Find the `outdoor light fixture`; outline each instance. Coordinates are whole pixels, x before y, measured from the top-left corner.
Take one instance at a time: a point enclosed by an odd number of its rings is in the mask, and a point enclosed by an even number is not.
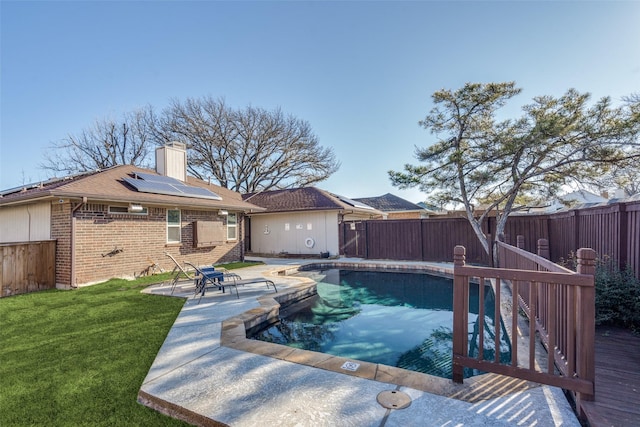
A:
[[[226,216],[228,215],[228,211],[226,210],[219,210],[218,215],[221,216]]]
[[[143,206],[139,204],[133,204],[133,203],[129,205],[128,211],[131,212],[135,212],[140,213],[138,212],[143,212],[144,210]]]

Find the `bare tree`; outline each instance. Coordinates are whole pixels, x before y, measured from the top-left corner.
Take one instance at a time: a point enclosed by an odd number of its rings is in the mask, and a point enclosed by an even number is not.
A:
[[[235,155],[234,145],[237,136],[237,132],[232,111],[221,99],[217,100],[209,97],[198,100],[189,98],[184,102],[174,99],[159,118],[153,121],[153,129],[157,143],[162,144],[173,141],[184,142],[190,150],[188,166],[191,173],[202,179],[211,176],[215,178],[222,187],[231,188],[229,177],[231,173],[231,156]]]
[[[119,120],[113,119],[96,120],[93,125],[77,134],[70,134],[61,141],[52,143],[48,150],[49,154],[40,166],[43,169],[56,173],[72,174],[97,169],[103,169],[122,164],[144,165],[148,160],[149,154],[153,146],[153,141],[149,126],[148,115],[151,111],[150,107],[146,109],[142,109],[126,114]]]
[[[331,148],[322,147],[308,122],[286,115],[279,108],[273,111],[252,107],[241,109],[229,108],[222,99],[204,98],[189,98],[182,102],[175,99],[158,115],[151,106],[124,115],[120,120],[97,120],[92,126],[51,145],[48,156],[40,168],[59,173],[68,174],[106,168],[120,164],[147,165],[151,153],[155,146],[174,141],[185,143],[189,151],[188,169],[191,174],[202,179],[213,178],[223,187],[246,193],[272,189],[306,186],[325,180],[340,167]]]
[[[260,108],[231,109],[223,100],[206,97],[198,99],[190,98],[183,102],[174,100],[157,122],[155,134],[159,143],[175,140],[185,143],[189,149],[189,170],[196,176],[203,179],[211,176],[223,187],[246,193],[274,189],[308,186],[326,179],[340,167],[331,148],[322,147],[308,122],[284,114],[280,109],[270,111]]]

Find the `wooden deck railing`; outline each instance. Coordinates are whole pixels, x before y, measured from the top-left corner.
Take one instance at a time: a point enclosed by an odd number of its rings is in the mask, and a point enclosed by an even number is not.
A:
[[[477,267],[465,265],[465,248],[457,245],[454,250],[454,332],[453,355],[453,381],[462,383],[464,374],[464,367],[468,367],[559,387],[574,391],[578,405],[581,399],[592,400],[594,396],[595,363],[594,359],[595,305],[594,275],[595,269],[595,251],[581,248],[578,252],[578,272],[576,273],[558,266],[543,258],[503,243],[498,243],[500,268]],[[480,351],[475,358],[470,356],[468,339],[469,285],[472,278],[477,278],[478,283],[493,287],[495,298],[495,313],[501,313],[501,288],[504,283],[511,292],[511,336],[509,340],[511,348],[511,360],[509,364],[500,363],[499,351],[495,351],[495,360],[484,360],[482,352],[483,343],[476,343]],[[522,308],[528,319],[528,335],[528,342],[518,343],[518,307]],[[539,335],[547,350],[547,360],[536,360],[536,339]],[[493,322],[494,331],[488,331],[495,336],[495,350],[500,346],[500,321]],[[484,319],[484,292],[480,292],[479,319]],[[485,321],[479,321],[477,326],[479,339],[483,339]],[[519,356],[528,362],[519,364]]]

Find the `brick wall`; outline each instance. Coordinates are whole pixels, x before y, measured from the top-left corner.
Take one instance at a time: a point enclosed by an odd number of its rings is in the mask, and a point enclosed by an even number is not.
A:
[[[218,216],[216,211],[181,210],[181,244],[167,244],[166,239],[166,208],[148,207],[148,215],[122,214],[108,214],[108,205],[98,204],[87,204],[75,213],[76,220],[75,263],[77,284],[94,283],[116,277],[131,277],[139,275],[147,269],[150,264],[157,263],[165,270],[172,270],[174,266],[171,260],[164,255],[165,251],[170,253],[180,262],[187,260],[196,264],[204,265],[241,260],[242,256],[240,240],[227,242],[218,247],[197,249],[193,247],[193,237],[192,222],[196,220],[222,220],[226,223],[226,217]],[[69,238],[71,230],[70,221],[70,207],[66,207],[60,215],[52,214],[52,229],[59,230],[57,236],[59,248],[63,248],[57,255],[58,281],[69,284],[70,273]],[[238,229],[238,236],[243,236],[240,223]]]
[[[71,229],[71,219],[70,214],[71,210],[71,206],[68,202],[63,204],[55,203],[51,207],[51,238],[56,240],[56,253],[55,257],[56,267],[56,284],[65,285],[69,285],[71,281],[71,247],[70,243]]]
[[[419,212],[394,212],[388,214],[388,219],[420,219],[421,217],[421,213]]]

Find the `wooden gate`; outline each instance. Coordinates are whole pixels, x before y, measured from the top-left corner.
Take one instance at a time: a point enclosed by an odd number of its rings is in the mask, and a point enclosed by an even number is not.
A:
[[[503,243],[498,243],[501,268],[474,267],[465,265],[465,247],[457,246],[454,250],[454,325],[453,378],[454,382],[463,382],[464,367],[501,374],[571,390],[575,393],[578,408],[583,400],[593,400],[595,391],[594,339],[595,335],[595,289],[594,285],[595,253],[592,249],[579,249],[578,254],[578,273],[569,271],[543,258]],[[479,284],[494,287],[496,314],[501,310],[501,298],[510,298],[512,317],[510,344],[512,357],[509,364],[501,364],[496,350],[496,360],[485,360],[481,350],[475,358],[468,355],[469,319],[469,282],[476,277]],[[518,338],[518,306],[527,316],[529,325],[528,342],[521,342]],[[547,360],[536,360],[535,349],[538,335],[547,348]],[[500,338],[499,322],[495,322],[493,331],[486,331],[495,337],[495,348],[499,348]],[[483,349],[484,322],[480,320],[478,336],[481,341],[477,347]],[[528,362],[521,365],[517,357],[521,349]],[[509,287],[511,295],[501,295],[502,283]],[[483,317],[484,301],[480,298],[480,317]]]
[[[361,221],[355,221],[353,222],[343,223],[341,227],[342,231],[340,244],[341,248],[340,253],[347,257],[363,258],[367,258],[367,222]]]

